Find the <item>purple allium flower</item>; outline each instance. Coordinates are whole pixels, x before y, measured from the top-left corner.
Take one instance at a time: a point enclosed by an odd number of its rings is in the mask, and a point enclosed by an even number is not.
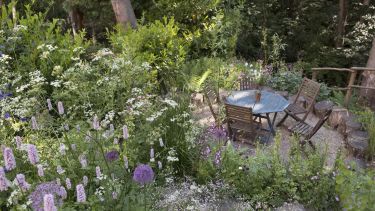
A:
[[[55,197],[51,194],[46,194],[46,196],[45,194],[43,198],[44,204],[43,202],[44,206],[44,211],[57,211],[57,209],[55,205],[54,198]]]
[[[38,130],[39,129],[38,126],[36,119],[33,115],[31,118],[32,128],[34,130]]]
[[[62,199],[66,199],[67,197],[67,192],[65,188],[66,187],[61,186],[59,192],[60,195]]]
[[[29,144],[27,146],[28,158],[30,162],[32,165],[36,165],[39,161],[39,156],[35,145]]]
[[[66,186],[68,190],[70,190],[72,186],[71,183],[71,182],[69,178],[66,178]]]
[[[61,174],[65,173],[65,171],[59,164],[57,167],[57,173],[61,175]]]
[[[54,181],[50,182],[48,182],[42,183],[36,186],[35,190],[28,196],[28,199],[32,202],[31,206],[34,211],[43,211],[44,209],[44,196],[48,194],[51,194],[56,200],[58,206],[62,206],[63,193],[62,193],[59,185]]]
[[[47,106],[49,111],[51,111],[53,108],[52,104],[50,99],[47,99]]]
[[[76,187],[77,198],[77,202],[82,203],[82,202],[86,202],[86,195],[84,187],[82,184],[78,184]]]
[[[114,138],[114,140],[113,144],[115,145],[119,144],[118,138]]]
[[[64,113],[64,109],[63,104],[60,100],[58,103],[58,113],[61,115],[65,114]]]
[[[125,169],[128,169],[129,166],[128,159],[126,156],[123,156],[124,163],[125,165]]]
[[[67,153],[65,152],[66,148],[65,145],[61,143],[59,149],[59,151],[61,155],[65,155]]]
[[[112,193],[112,197],[113,199],[117,199],[118,197],[118,196],[117,192],[113,191]]]
[[[227,138],[227,133],[223,126],[216,126],[215,124],[213,125],[208,128],[208,132],[210,133],[213,138],[217,139],[222,140]]]
[[[154,150],[152,147],[150,150],[150,159],[154,159],[154,154],[155,156],[154,151]]]
[[[107,160],[112,162],[113,161],[117,160],[119,158],[119,154],[118,151],[114,150],[111,151],[107,153],[106,154],[105,156]]]
[[[154,173],[152,169],[149,165],[141,164],[137,166],[134,171],[133,180],[141,185],[144,185],[153,181],[154,177]]]
[[[98,179],[101,178],[102,174],[101,175],[101,170],[99,166],[97,166],[96,169],[96,176]]]
[[[16,136],[15,138],[17,147],[17,149],[21,149],[22,143],[22,138],[20,136]]]
[[[88,182],[88,177],[87,176],[83,176],[83,185],[86,186],[87,186]]]
[[[11,117],[10,113],[6,112],[4,115],[4,118],[7,119]]]
[[[16,169],[16,163],[15,158],[13,152],[11,148],[5,147],[3,151],[3,156],[5,165],[5,169],[9,171],[14,169],[15,167]]]
[[[0,167],[0,192],[8,190],[8,186],[9,188],[10,183],[7,179],[6,177],[4,168],[1,165]]]
[[[158,161],[158,168],[161,169],[162,169],[162,165],[161,161]]]
[[[27,122],[29,120],[25,117],[21,117],[20,120],[22,122]]]
[[[40,177],[44,177],[44,170],[42,165],[40,164],[37,165],[38,172],[38,176]]]
[[[219,150],[215,153],[214,164],[218,166],[220,164],[221,160],[221,150]]]
[[[125,140],[128,139],[129,135],[128,133],[128,129],[126,125],[124,125],[123,128],[123,137]]]
[[[163,147],[164,145],[162,138],[159,138],[159,143],[160,147]]]
[[[86,168],[87,167],[87,163],[86,156],[84,155],[80,155],[79,158],[79,160],[81,164],[82,168]]]
[[[23,174],[17,174],[16,177],[16,181],[18,185],[22,191],[26,191],[30,189],[30,184],[27,183],[25,179],[25,175]]]
[[[99,130],[100,126],[97,115],[96,114],[93,118],[93,122],[92,123],[93,127],[95,130]]]

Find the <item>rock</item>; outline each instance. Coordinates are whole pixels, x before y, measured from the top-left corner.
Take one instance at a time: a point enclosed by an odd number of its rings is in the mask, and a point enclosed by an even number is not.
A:
[[[326,112],[330,109],[333,108],[334,104],[334,103],[328,100],[324,100],[326,101],[321,101],[316,103],[315,105],[314,103],[314,111],[315,115],[319,117],[319,118],[323,117]]]
[[[363,131],[353,131],[348,135],[347,140],[349,149],[352,151],[354,156],[362,155],[363,156],[368,146],[369,136],[367,132]]]
[[[348,135],[350,133],[354,131],[360,130],[362,128],[362,124],[358,122],[354,116],[348,116],[350,117],[346,118],[344,130],[344,135]]]
[[[328,122],[329,126],[330,126],[337,129],[344,124],[344,119],[349,116],[349,111],[347,109],[336,106],[334,106],[331,114],[328,120]]]
[[[191,96],[191,103],[199,107],[200,106],[202,106],[204,101],[204,97],[203,94],[199,93],[193,93]]]
[[[284,205],[275,209],[275,211],[304,211],[306,210],[303,205],[296,202],[294,203],[284,203]]]

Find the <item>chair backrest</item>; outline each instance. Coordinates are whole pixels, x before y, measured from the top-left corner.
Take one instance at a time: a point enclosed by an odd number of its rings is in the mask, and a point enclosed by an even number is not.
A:
[[[219,102],[220,102],[220,100],[218,90],[215,89],[211,84],[207,83],[205,83],[203,87],[203,91],[206,98],[212,102],[214,101]]]
[[[306,137],[306,139],[310,139],[323,125],[328,119],[332,112],[332,108],[331,108],[325,112],[325,113],[319,120],[312,130]]]
[[[318,82],[311,80],[307,78],[303,78],[303,80],[298,92],[295,100],[294,103],[296,103],[300,96],[301,97],[302,96],[306,101],[307,107],[306,109],[307,111],[302,119],[303,120],[305,120],[312,109],[316,99],[320,91],[320,85]]]
[[[251,124],[253,123],[253,118],[252,109],[250,108],[243,107],[229,104],[225,103],[226,112],[227,118],[228,120],[232,120],[239,121]]]
[[[258,87],[254,79],[250,77],[244,77],[239,80],[240,84],[240,90],[250,90],[257,89]]]

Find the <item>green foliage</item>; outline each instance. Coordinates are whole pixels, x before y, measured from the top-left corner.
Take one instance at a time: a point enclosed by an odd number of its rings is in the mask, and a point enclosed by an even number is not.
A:
[[[281,71],[272,76],[267,82],[267,84],[271,87],[276,90],[284,91],[288,91],[290,95],[295,94],[297,93],[300,85],[302,81],[302,77],[300,73],[291,71]]]
[[[357,168],[353,165],[347,167],[342,161],[338,163],[338,170],[336,178],[336,190],[338,194],[338,200],[340,200],[340,203],[345,210],[357,210],[362,211],[375,209],[375,194],[374,190],[375,186],[375,179],[374,181],[375,173],[373,169],[365,170]]]
[[[358,113],[359,115],[359,119],[368,133],[369,134],[368,147],[365,152],[366,154],[366,156],[369,160],[373,160],[375,157],[375,113],[371,110],[368,107],[367,109],[363,111],[363,110]]]

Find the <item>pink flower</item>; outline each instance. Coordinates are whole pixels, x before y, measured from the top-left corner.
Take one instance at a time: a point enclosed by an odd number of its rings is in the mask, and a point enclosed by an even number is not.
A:
[[[22,191],[26,191],[30,189],[30,184],[27,183],[25,179],[25,175],[23,174],[17,174],[16,176],[16,180],[18,185]]]
[[[51,194],[46,194],[46,196],[45,194],[43,198],[44,206],[44,211],[57,211],[57,209],[54,202],[54,196]]]
[[[42,165],[40,164],[37,165],[38,172],[38,176],[40,177],[44,177],[44,170]]]
[[[29,144],[28,143],[27,148],[28,156],[29,160],[32,165],[36,165],[39,161],[39,158],[37,150],[35,145]]]
[[[128,133],[128,129],[126,125],[124,125],[123,128],[123,137],[125,140],[128,139],[129,135]]]
[[[22,143],[22,138],[20,136],[16,136],[15,138],[17,147],[17,149],[21,149]]]
[[[93,124],[92,122],[93,127],[95,130],[99,130],[100,128],[100,127],[97,115],[96,114],[93,118]]]
[[[71,182],[69,178],[66,178],[66,186],[69,191],[71,188]]]
[[[100,167],[98,165],[96,168],[96,176],[98,179],[102,176]]]
[[[58,103],[58,113],[61,115],[65,114],[64,113],[64,109],[63,104],[60,100]]]
[[[39,129],[38,126],[36,119],[33,115],[31,118],[32,128],[34,130],[38,130]]]
[[[60,195],[62,199],[66,199],[67,197],[67,193],[66,189],[62,186],[60,187],[60,191],[59,195]]]
[[[78,184],[76,187],[77,198],[77,202],[82,203],[82,202],[86,202],[86,195],[84,187],[82,184]]]
[[[1,165],[0,167],[0,191],[4,191],[8,190],[9,185],[10,183],[7,179],[6,177],[4,168]]]
[[[83,176],[83,182],[84,186],[87,186],[88,182],[88,177],[87,176]]]
[[[125,167],[125,169],[128,169],[128,158],[125,156],[123,156]]]
[[[49,112],[50,111],[53,109],[52,104],[50,99],[47,99],[47,104]]]
[[[5,164],[5,169],[9,171],[14,169],[15,167],[16,169],[16,163],[15,158],[13,152],[11,148],[5,147],[3,151],[3,156]]]

